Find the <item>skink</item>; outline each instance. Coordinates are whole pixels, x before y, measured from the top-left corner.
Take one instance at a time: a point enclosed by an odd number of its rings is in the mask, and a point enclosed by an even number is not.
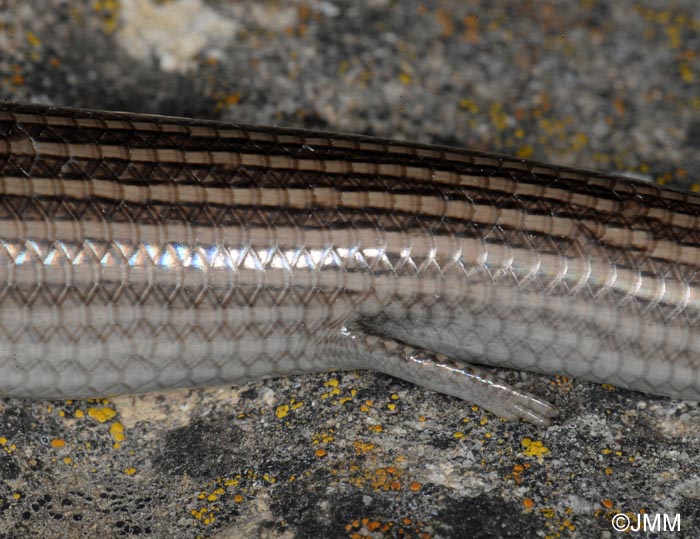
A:
[[[39,398],[77,398],[187,387],[241,383],[255,378],[340,369],[374,369],[473,402],[501,416],[546,424],[557,414],[549,403],[512,387],[472,363],[558,374],[684,399],[700,400],[700,198],[627,179],[472,151],[363,137],[132,114],[66,109],[0,102],[0,395]]]

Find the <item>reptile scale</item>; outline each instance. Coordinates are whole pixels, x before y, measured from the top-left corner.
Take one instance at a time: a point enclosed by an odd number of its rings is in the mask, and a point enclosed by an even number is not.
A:
[[[700,400],[700,197],[628,179],[477,152],[364,137],[133,114],[69,109],[0,102],[0,395],[39,398],[76,398],[135,393],[171,388],[234,384],[257,378],[342,369],[372,369],[473,402],[501,416],[546,425],[557,413],[551,405],[476,367],[472,363],[569,376],[677,398]]]

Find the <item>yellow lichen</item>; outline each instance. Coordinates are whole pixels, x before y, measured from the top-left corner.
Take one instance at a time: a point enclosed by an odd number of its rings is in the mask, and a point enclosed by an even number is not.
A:
[[[268,475],[270,474],[265,473],[264,475],[263,473],[263,479],[267,482],[271,484],[275,484],[277,480],[272,476]]]
[[[41,43],[41,42],[38,36],[32,32],[27,31],[29,32],[26,32],[26,36],[27,40],[32,47],[38,47]]]
[[[110,433],[113,438],[116,442],[120,442],[124,441],[125,437],[124,432],[123,434],[124,429],[123,425],[119,422],[113,422],[110,427]]]
[[[523,438],[521,442],[522,446],[525,448],[523,452],[526,456],[530,456],[540,458],[549,452],[549,449],[543,445],[542,441],[534,441],[529,438]]]
[[[281,405],[276,408],[275,414],[278,419],[282,419],[282,418],[286,417],[289,411],[289,406],[287,405]]]
[[[96,407],[90,407],[88,410],[88,415],[99,422],[103,423],[112,419],[117,415],[115,410],[111,408],[105,407],[98,408]]]

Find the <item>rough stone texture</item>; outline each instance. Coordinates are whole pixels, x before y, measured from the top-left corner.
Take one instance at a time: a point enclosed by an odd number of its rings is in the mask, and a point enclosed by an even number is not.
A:
[[[700,411],[699,406],[566,379],[505,372],[508,381],[547,397],[561,409],[561,418],[547,429],[502,421],[464,403],[372,373],[338,373],[270,381],[246,386],[89,402],[28,402],[15,399],[0,400],[0,539],[151,536],[155,538],[314,537],[616,537],[611,521],[616,512],[681,515],[681,536],[695,537],[700,526]],[[0,1],[0,88],[5,99],[322,128],[473,147],[571,165],[632,174],[694,190],[700,190],[700,14],[695,0],[654,1],[446,2],[333,1],[232,3],[224,0]],[[624,537],[672,537],[645,530]]]

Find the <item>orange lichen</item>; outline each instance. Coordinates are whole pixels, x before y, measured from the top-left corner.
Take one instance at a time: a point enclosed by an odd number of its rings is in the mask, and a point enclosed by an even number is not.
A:
[[[374,443],[369,442],[365,442],[355,441],[353,445],[355,452],[358,455],[367,453],[371,451],[376,447]]]
[[[65,447],[66,443],[65,440],[57,438],[53,438],[50,443],[53,448],[61,448]]]

